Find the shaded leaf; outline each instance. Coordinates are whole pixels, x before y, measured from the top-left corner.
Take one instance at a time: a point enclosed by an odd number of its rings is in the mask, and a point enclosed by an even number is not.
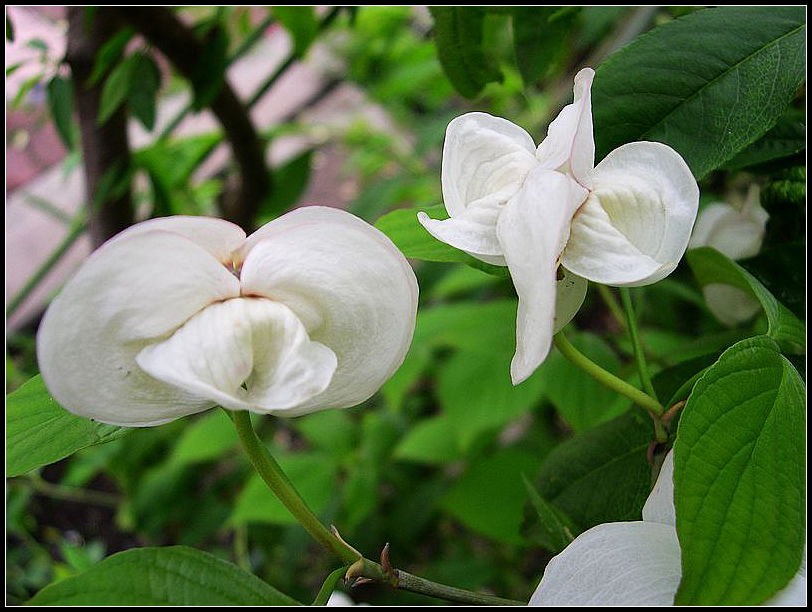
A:
[[[77,143],[77,130],[73,121],[73,109],[74,93],[72,80],[56,74],[48,83],[46,87],[49,109],[57,131],[64,144],[69,150],[73,150]]]

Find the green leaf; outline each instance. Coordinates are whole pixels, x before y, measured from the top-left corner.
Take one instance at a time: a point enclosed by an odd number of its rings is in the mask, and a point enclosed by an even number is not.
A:
[[[146,53],[138,53],[133,56],[133,64],[130,77],[130,88],[127,98],[128,106],[134,117],[138,119],[147,131],[151,131],[154,127],[156,115],[156,95],[161,85],[161,76],[159,68],[150,54]]]
[[[806,276],[803,264],[806,258],[806,244],[801,242],[779,244],[762,250],[757,256],[738,263],[754,276],[778,301],[789,309],[800,319],[805,319],[806,295]]]
[[[739,265],[711,247],[703,247],[687,251],[686,258],[700,286],[715,283],[727,284],[738,288],[753,296],[761,303],[768,320],[768,335],[779,343],[783,350],[793,353],[803,353],[805,349],[805,326],[795,315],[784,306],[752,275]]]
[[[193,605],[197,606],[232,605],[302,605],[253,575],[208,553],[183,546],[147,547],[129,550],[110,556],[80,575],[62,580],[44,588],[27,603],[30,605],[155,605],[176,606]]]
[[[48,82],[46,87],[49,109],[57,131],[68,150],[73,150],[77,143],[77,131],[73,119],[73,84],[71,79],[57,75]]]
[[[93,68],[90,76],[88,80],[91,85],[96,84],[121,57],[127,44],[134,34],[134,29],[125,27],[106,41],[100,48],[96,55]]]
[[[653,437],[651,421],[637,411],[633,411],[576,436],[553,449],[545,459],[536,483],[539,494],[562,511],[583,530],[605,522],[640,520],[642,508],[651,489],[651,470],[646,458],[647,449]]]
[[[449,442],[457,437],[454,421],[446,416],[439,416],[419,421],[410,429],[395,449],[393,456],[397,459],[432,465],[442,465],[464,457],[458,444]]]
[[[6,40],[10,42],[14,42],[15,38],[15,33],[13,24],[7,12],[5,18],[5,36]]]
[[[258,214],[260,219],[270,220],[289,209],[299,202],[306,190],[310,180],[313,151],[309,150],[298,155],[281,166],[273,170],[273,188],[270,194],[263,204]]]
[[[294,52],[297,57],[303,57],[318,34],[319,27],[313,6],[273,6],[272,11],[274,16],[292,36],[294,44]]]
[[[537,517],[535,524],[537,527],[532,538],[536,540],[548,551],[556,554],[562,551],[573,541],[578,530],[569,517],[560,510],[541,497],[529,480],[525,477],[524,482],[530,500]]]
[[[97,120],[98,125],[103,125],[121,106],[127,98],[133,85],[132,80],[133,69],[138,61],[137,54],[128,57],[115,66],[105,80],[102,90],[101,99],[99,105],[99,114]]]
[[[787,585],[800,566],[805,542],[805,388],[795,368],[779,353],[776,343],[764,336],[747,339],[729,348],[698,382],[680,420],[675,447],[675,499],[678,533],[682,551],[682,581],[674,603],[681,605],[758,605]]]
[[[128,433],[131,429],[98,423],[88,419],[75,416],[58,405],[45,386],[39,374],[6,397],[6,474],[11,478],[60,460],[85,447],[111,441]]]
[[[225,80],[225,72],[228,65],[228,36],[224,29],[218,23],[208,34],[190,79],[193,90],[193,97],[192,106],[195,111],[201,110],[209,105],[219,93]]]
[[[424,212],[434,219],[446,219],[448,216],[443,205],[409,209],[399,209],[382,216],[376,221],[375,226],[392,240],[401,252],[408,258],[442,262],[460,262],[497,276],[504,277],[508,276],[507,268],[487,264],[471,256],[464,252],[442,242],[430,235],[417,220],[417,212]]]
[[[683,386],[700,372],[716,362],[721,352],[715,352],[686,360],[659,372],[652,379],[652,384],[659,400],[667,407],[680,400],[687,399],[690,390],[682,397],[674,396]]]
[[[337,569],[330,573],[325,580],[311,606],[326,606],[331,594],[340,580],[344,578],[347,568],[346,566]]]
[[[630,401],[618,395],[599,383],[585,372],[573,366],[560,352],[554,351],[539,368],[539,372],[546,385],[547,396],[564,420],[577,432],[584,431],[623,414],[630,407]],[[599,337],[590,333],[570,334],[572,343],[581,352],[604,369],[615,374],[619,374],[621,367],[619,359],[609,346]]]
[[[734,157],[724,164],[725,169],[735,170],[754,166],[797,155],[806,148],[805,112],[801,110],[790,108],[779,120],[777,124],[759,139],[741,151]]]
[[[223,410],[213,410],[191,422],[187,422],[182,434],[175,444],[169,462],[174,465],[183,465],[197,463],[217,459],[237,443],[237,436],[232,422]]]
[[[773,127],[795,95],[805,78],[805,9],[800,6],[729,7],[703,9],[660,26],[611,55],[598,69],[592,92],[596,142],[596,159],[601,159],[614,148],[628,142],[644,140],[663,142],[675,148],[684,158],[698,179],[722,165]]]
[[[440,62],[448,78],[460,94],[469,99],[476,97],[488,82],[501,81],[501,74],[489,61],[483,49],[483,23],[487,12],[483,7],[473,6],[460,7],[444,6],[434,6],[429,8],[434,19],[434,37]]]
[[[517,65],[526,86],[531,86],[544,76],[551,66],[567,49],[566,40],[580,7],[568,7],[564,9],[553,6],[546,7],[532,6],[511,6],[514,47]]]
[[[523,540],[519,533],[527,492],[522,481],[522,474],[534,476],[538,470],[539,460],[535,455],[512,448],[508,448],[473,463],[441,501],[441,507],[472,530],[502,542],[513,544],[522,544]]]
[[[333,498],[338,488],[338,465],[335,457],[328,453],[320,452],[310,452],[289,455],[275,456],[281,467],[310,508],[317,513],[324,511]],[[297,524],[297,521],[271,491],[259,475],[253,474],[239,496],[233,509],[230,519],[230,524],[238,524],[254,522],[282,525]]]

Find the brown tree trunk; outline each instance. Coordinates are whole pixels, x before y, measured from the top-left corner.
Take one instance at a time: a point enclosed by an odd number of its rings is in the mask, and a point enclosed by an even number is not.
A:
[[[76,106],[80,128],[85,178],[89,232],[94,246],[99,245],[134,222],[134,213],[129,185],[122,185],[119,177],[126,176],[130,161],[126,110],[122,107],[102,125],[98,125],[102,84],[89,85],[88,80],[91,74],[98,49],[118,30],[118,24],[109,8],[97,7],[94,15],[88,15],[84,7],[68,7],[68,39],[65,59],[71,69],[74,85]]]

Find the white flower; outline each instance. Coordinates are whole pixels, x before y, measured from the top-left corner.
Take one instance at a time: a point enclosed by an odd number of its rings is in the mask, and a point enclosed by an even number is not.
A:
[[[157,425],[219,405],[232,410],[245,410],[288,417],[330,408],[352,407],[369,398],[399,367],[409,347],[414,329],[418,290],[415,277],[405,258],[381,232],[346,211],[323,207],[309,207],[293,211],[263,226],[249,237],[238,227],[221,219],[197,217],[167,217],[139,223],[111,239],[90,256],[51,304],[38,331],[37,350],[42,377],[55,399],[70,412],[106,423],[128,426]]]
[[[673,452],[668,453],[657,481],[642,511],[642,521],[606,523],[594,527],[581,534],[547,565],[544,574],[529,603],[534,606],[551,605],[661,606],[672,605],[681,579],[681,552],[676,530],[676,517],[673,496]],[[793,580],[781,591],[768,601],[765,605],[806,605],[806,559],[805,554],[801,567]]]
[[[722,202],[711,203],[700,211],[689,244],[689,248],[708,246],[713,247],[731,259],[735,260],[753,257],[759,253],[765,234],[769,214],[760,205],[759,188],[757,184],[752,184],[742,206],[738,207]],[[736,287],[718,283],[713,283],[703,286],[703,292],[707,306],[714,316],[722,323],[729,326],[734,326],[751,318],[761,310],[760,303],[751,295]]]
[[[486,262],[508,267],[519,297],[517,320],[517,350],[510,368],[514,385],[527,378],[548,355],[553,333],[567,323],[581,305],[587,280],[617,286],[634,286],[654,283],[673,271],[685,251],[698,206],[698,186],[683,159],[672,148],[656,142],[635,142],[618,147],[595,167],[590,92],[594,71],[586,67],[575,76],[574,102],[563,109],[549,127],[547,136],[537,148],[525,130],[507,120],[482,113],[470,113],[454,119],[447,128],[442,165],[442,189],[449,220],[432,220],[422,213],[417,218],[433,236]],[[569,272],[574,297],[561,298],[568,306],[566,314],[556,303],[558,263]]]

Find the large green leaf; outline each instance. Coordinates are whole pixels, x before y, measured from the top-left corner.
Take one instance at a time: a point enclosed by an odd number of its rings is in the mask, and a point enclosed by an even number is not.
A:
[[[680,420],[675,447],[675,498],[678,533],[682,550],[682,581],[676,599],[676,604],[721,605],[756,605],[765,601],[788,583],[800,566],[805,540],[805,388],[795,369],[779,352],[773,340],[763,336],[743,340],[726,351],[697,383]]]
[[[183,546],[149,547],[129,550],[110,556],[81,574],[60,581],[46,587],[29,601],[28,605],[132,605],[196,606],[245,605],[302,605],[253,575],[208,553]]]
[[[739,262],[742,267],[755,276],[776,299],[790,310],[800,319],[805,319],[806,295],[806,270],[803,263],[806,259],[806,245],[803,241],[778,244],[764,249],[755,257]]]
[[[481,459],[469,466],[466,472],[444,497],[441,503],[441,507],[474,531],[498,540],[513,544],[521,544],[523,540],[519,532],[525,503],[528,495],[522,480],[523,475],[533,479],[538,470],[539,460],[535,455],[512,448],[508,448]]]
[[[539,78],[543,77],[555,60],[567,51],[567,37],[580,7],[532,6],[512,6],[511,10],[514,47],[517,65],[526,86],[532,86]]]
[[[598,69],[592,92],[597,150],[595,158],[600,159],[617,146],[631,141],[650,140],[668,143],[683,156],[698,179],[718,167],[766,133],[782,115],[805,78],[805,9],[801,6],[731,7],[705,9],[661,25],[609,57]]]
[[[539,478],[535,481],[539,495],[560,509],[584,530],[601,523],[617,521],[640,520],[642,507],[651,489],[651,471],[646,458],[646,451],[653,437],[651,422],[641,411],[635,410],[574,437],[553,449],[544,461]]]
[[[488,82],[501,80],[501,73],[490,62],[483,49],[483,24],[486,14],[484,7],[474,6],[455,7],[451,6],[435,6],[430,8],[434,21],[434,37],[440,62],[449,79],[459,93],[468,98],[475,98]]]
[[[805,114],[802,110],[790,108],[779,120],[777,124],[759,139],[741,151],[734,157],[724,164],[725,169],[741,169],[796,156],[802,152],[806,146]]]
[[[710,247],[703,247],[687,251],[686,258],[699,284],[703,286],[710,284],[719,283],[733,286],[753,296],[760,302],[768,320],[768,335],[779,343],[784,351],[795,353],[803,353],[805,349],[805,326],[797,317],[777,300],[753,275],[718,251]]]
[[[110,441],[128,433],[131,429],[98,423],[72,414],[60,406],[49,393],[40,375],[36,375],[6,398],[6,476],[16,476],[60,460],[85,447]]]

